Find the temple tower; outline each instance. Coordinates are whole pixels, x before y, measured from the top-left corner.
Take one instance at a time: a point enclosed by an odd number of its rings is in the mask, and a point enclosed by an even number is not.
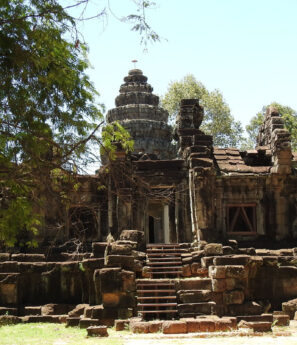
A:
[[[107,116],[107,122],[112,123],[116,121],[124,127],[130,134],[134,142],[134,154],[154,154],[159,159],[170,159],[176,156],[175,146],[172,143],[172,130],[171,126],[167,124],[168,118],[168,112],[159,106],[159,97],[152,93],[153,89],[147,82],[147,77],[143,75],[142,71],[138,69],[129,70],[128,76],[124,77],[124,83],[120,88],[120,93],[115,100],[116,107],[108,111]]]

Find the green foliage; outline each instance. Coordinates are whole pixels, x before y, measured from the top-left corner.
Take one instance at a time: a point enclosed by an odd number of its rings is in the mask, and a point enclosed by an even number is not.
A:
[[[115,159],[115,153],[120,144],[121,149],[127,153],[133,151],[133,147],[134,143],[131,139],[130,135],[118,122],[114,122],[111,124],[107,124],[102,132],[102,137],[101,154],[103,155],[107,154],[110,160]]]
[[[263,123],[266,114],[266,110],[269,106],[273,106],[277,109],[284,120],[284,125],[286,129],[290,132],[291,136],[292,149],[293,151],[297,150],[297,114],[296,110],[292,109],[291,107],[282,105],[276,102],[274,102],[269,105],[263,107],[261,112],[259,112],[251,119],[249,124],[245,127],[248,134],[248,140],[246,146],[248,148],[252,148],[256,146],[257,142],[257,137],[260,127]]]
[[[192,75],[187,75],[180,81],[176,81],[171,83],[166,94],[162,99],[162,106],[168,110],[171,119],[175,119],[178,112],[181,99],[186,98],[195,98],[199,99],[200,103],[204,108],[204,119],[200,128],[208,134],[212,134],[214,138],[214,144],[221,147],[236,146],[240,144],[242,132],[243,132],[240,122],[234,120],[234,119],[231,115],[230,109],[224,100],[222,95],[218,90],[208,91],[205,86]]]
[[[40,0],[3,0],[0,9],[0,85],[0,200],[1,204],[0,217],[0,240],[11,246],[15,244],[19,233],[25,230],[32,234],[26,244],[33,245],[37,244],[31,240],[37,233],[42,221],[41,210],[44,201],[41,196],[43,192],[57,192],[62,182],[58,180],[67,175],[76,162],[82,159],[88,162],[86,144],[97,127],[97,123],[102,117],[99,107],[94,104],[97,93],[85,72],[88,66],[86,55],[87,49],[84,44],[76,45],[75,24],[73,20],[55,0],[46,1]]]
[[[0,240],[11,246],[18,242],[20,233],[29,232],[24,244],[35,245],[34,237],[42,224],[47,200],[55,198],[67,206],[70,191],[78,191],[80,186],[75,177],[91,162],[98,161],[98,155],[94,155],[94,145],[101,144],[101,139],[96,132],[103,123],[101,108],[96,102],[98,94],[86,73],[89,63],[87,59],[87,45],[80,40],[75,21],[102,17],[108,10],[112,14],[108,0],[104,9],[90,18],[85,17],[90,0],[72,1],[64,9],[58,0],[2,0],[0,8],[0,183]],[[136,16],[125,20],[136,25],[131,29],[138,32],[144,39],[159,40],[145,20],[145,10],[153,6],[152,1],[136,1]],[[112,138],[121,142],[126,151],[132,144],[123,128],[116,125],[117,134],[114,128],[107,128],[103,133],[104,146],[113,154],[114,150]],[[67,13],[73,8],[81,8],[81,15],[77,19]]]

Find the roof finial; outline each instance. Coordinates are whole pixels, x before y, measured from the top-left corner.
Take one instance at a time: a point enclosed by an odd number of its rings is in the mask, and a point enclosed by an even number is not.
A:
[[[136,63],[139,62],[135,59],[134,59],[131,61],[134,65],[134,69],[136,69]]]

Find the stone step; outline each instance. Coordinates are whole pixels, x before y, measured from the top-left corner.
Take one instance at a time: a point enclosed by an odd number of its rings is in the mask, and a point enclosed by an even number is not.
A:
[[[176,300],[178,298],[175,296],[137,296],[137,300],[143,301],[141,300],[159,299],[157,300],[162,299],[172,299]]]
[[[201,278],[197,277],[199,278],[187,279],[180,280],[177,284],[177,290],[212,290],[212,283],[210,278]]]
[[[174,265],[170,266],[166,266],[158,267],[154,267],[148,266],[149,270],[153,271],[154,270],[177,270],[182,268],[182,266],[177,266]],[[154,271],[153,273],[155,273]]]
[[[172,257],[179,258],[181,257],[181,253],[167,253],[161,252],[159,253],[147,253],[147,257],[150,259],[154,257],[157,258],[161,258],[159,259],[166,257],[164,258],[169,257],[167,258]]]
[[[217,304],[214,302],[201,302],[197,303],[188,303],[178,304],[177,308],[179,312],[179,314],[184,316],[190,314],[197,315],[210,315],[214,313],[214,306]]]
[[[154,266],[159,266],[157,265],[161,266],[170,264],[171,265],[179,265],[181,264],[181,260],[177,261],[161,261],[147,262],[147,264],[149,267],[153,265]]]
[[[155,248],[149,248],[148,250],[147,248],[147,253],[188,253],[188,251],[186,249],[178,248],[159,249],[158,248],[154,249]]]
[[[140,293],[165,293],[172,292],[172,293],[174,292],[175,294],[175,290],[173,289],[159,289],[161,290],[157,289],[145,290],[141,290],[137,289],[137,293],[139,294]]]
[[[97,319],[85,318],[81,318],[83,319],[80,319],[79,323],[79,327],[82,328],[87,328],[91,326],[100,326],[101,324],[101,320]]]
[[[18,309],[13,307],[0,307],[0,315],[13,315],[17,316],[18,314]]]
[[[179,312],[175,309],[172,309],[168,310],[143,310],[139,311],[139,313],[144,314],[152,314],[167,313],[177,313]]]
[[[140,303],[136,306],[139,307],[143,308],[150,307],[168,307],[177,306],[177,303]]]
[[[180,262],[181,261],[181,257],[180,256],[178,257],[173,257],[168,256],[164,257],[152,257],[148,258],[148,260],[146,261],[153,262],[161,262],[176,261]]]
[[[157,275],[166,275],[173,274],[178,275],[182,274],[182,271],[165,271],[163,272],[152,272],[152,274]]]
[[[145,281],[138,279],[140,280],[136,280],[136,286],[173,286],[174,288],[175,284],[174,282],[166,281],[166,279],[155,279],[145,280]]]
[[[155,244],[148,244],[147,243],[146,248],[180,248],[180,244],[176,243],[178,244],[161,244],[163,243],[157,244],[157,243]]]

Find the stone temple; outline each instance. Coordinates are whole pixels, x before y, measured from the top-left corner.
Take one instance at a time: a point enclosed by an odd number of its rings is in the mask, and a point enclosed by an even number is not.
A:
[[[191,320],[175,321],[190,332],[198,329],[233,328],[242,320],[252,324],[265,323],[287,322],[297,310],[297,153],[292,152],[290,136],[279,113],[273,108],[269,108],[258,136],[258,144],[254,150],[242,151],[233,147],[225,148],[213,147],[213,137],[204,133],[200,128],[204,112],[197,99],[182,99],[174,130],[168,123],[168,113],[159,106],[159,100],[140,69],[132,69],[126,76],[115,101],[116,107],[108,111],[106,121],[110,124],[117,122],[129,132],[134,141],[134,152],[126,153],[118,142],[114,160],[109,160],[106,152],[101,155],[104,163],[93,176],[80,176],[81,187],[79,191],[70,193],[71,205],[66,208],[56,200],[48,199],[48,207],[44,210],[45,224],[40,231],[38,248],[30,251],[3,248],[0,258],[0,314],[16,315],[17,322],[64,321],[70,326],[113,325],[119,318],[130,325],[132,330],[150,332],[164,326],[149,326],[140,320],[157,319]]]

